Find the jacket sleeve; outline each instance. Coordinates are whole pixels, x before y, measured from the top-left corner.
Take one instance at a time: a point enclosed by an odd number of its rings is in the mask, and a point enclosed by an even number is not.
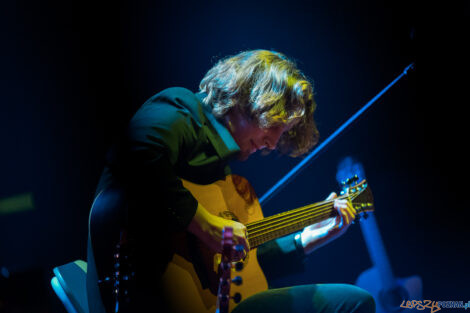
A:
[[[178,164],[184,162],[196,143],[197,137],[197,131],[196,124],[188,111],[171,98],[158,94],[146,102],[137,112],[131,120],[117,147],[108,159],[109,167],[128,192],[134,215],[143,220],[153,215],[153,213],[158,213],[160,223],[173,231],[180,231],[186,229],[194,215],[198,205],[197,201],[183,185],[177,174]]]
[[[269,283],[273,279],[284,277],[289,275],[303,272],[305,269],[304,263],[306,255],[303,250],[295,241],[296,236],[301,234],[298,232],[266,243],[258,247],[257,252],[257,258]]]

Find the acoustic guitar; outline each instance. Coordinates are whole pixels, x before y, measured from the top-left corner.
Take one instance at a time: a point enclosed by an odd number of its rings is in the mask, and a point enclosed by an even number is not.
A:
[[[237,175],[229,175],[224,179],[208,185],[200,185],[184,180],[183,184],[202,205],[211,213],[227,219],[238,221],[247,227],[247,238],[251,249],[242,261],[234,263],[230,270],[237,272],[237,280],[231,287],[231,294],[228,305],[230,313],[241,300],[268,289],[268,283],[257,259],[256,248],[264,243],[299,231],[308,226],[338,215],[334,205],[334,199],[322,201],[265,218],[254,190],[246,179]],[[217,297],[220,278],[219,266],[222,260],[221,254],[215,254],[191,234],[183,233],[173,238],[174,254],[162,276],[164,294],[162,295],[172,312],[183,313],[215,313],[217,308]],[[102,236],[109,236],[110,231],[103,231],[103,221],[109,213],[92,208],[90,215],[90,240],[101,243],[93,246],[98,276],[106,266],[99,256],[107,249]],[[338,199],[349,199],[357,211],[356,219],[359,220],[363,213],[374,211],[373,197],[367,182],[364,180],[348,188],[346,193],[338,197]],[[100,197],[105,198],[100,202],[117,203],[121,202],[120,195],[107,193],[106,190],[97,196],[94,203],[99,203]],[[115,222],[122,224],[123,214],[119,214],[119,218],[114,218]],[[100,292],[103,299],[107,293],[102,287]]]
[[[259,292],[267,290],[268,286],[266,278],[257,260],[256,248],[264,243],[301,230],[306,227],[337,215],[337,211],[334,207],[334,200],[323,201],[264,218],[261,208],[253,188],[245,178],[237,175],[228,175],[225,180],[221,180],[209,185],[199,185],[183,180],[183,184],[207,210],[216,215],[243,223],[247,228],[247,237],[250,247],[250,251],[244,260],[235,264],[234,269],[241,278],[244,283],[232,286],[231,290],[233,294],[239,294],[245,299]],[[198,247],[204,266],[200,269],[193,267],[193,261],[188,257],[186,241],[180,238],[176,245],[181,248],[174,255],[163,276],[164,290],[174,312],[195,313],[204,313],[215,312],[217,285],[217,268],[220,261],[220,255],[212,253],[200,243]],[[373,196],[365,180],[349,188],[348,192],[338,198],[349,198],[356,209],[359,213],[373,211]],[[232,297],[230,301],[230,311],[235,308],[240,297]],[[181,301],[181,294],[185,294],[185,301]],[[205,283],[200,282],[203,278]]]

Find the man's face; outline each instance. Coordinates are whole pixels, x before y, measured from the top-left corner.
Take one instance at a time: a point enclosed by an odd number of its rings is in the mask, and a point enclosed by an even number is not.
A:
[[[233,114],[229,114],[226,124],[232,136],[240,148],[241,150],[238,156],[238,160],[245,160],[252,154],[258,150],[266,148],[272,150],[276,148],[279,139],[284,132],[290,128],[286,125],[280,126],[275,126],[268,128],[260,128],[256,122],[256,121],[245,118],[242,113],[236,112],[231,113]]]

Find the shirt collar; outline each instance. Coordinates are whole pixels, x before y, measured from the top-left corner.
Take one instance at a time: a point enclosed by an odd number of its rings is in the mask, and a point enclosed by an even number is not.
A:
[[[206,95],[206,93],[200,92],[195,94],[201,103],[204,113],[212,127],[215,129],[217,136],[210,132],[208,132],[208,136],[210,140],[211,140],[216,151],[222,159],[228,158],[240,152],[240,148],[237,144],[227,128],[218,120],[215,117],[212,113],[210,107],[204,104],[202,100]]]

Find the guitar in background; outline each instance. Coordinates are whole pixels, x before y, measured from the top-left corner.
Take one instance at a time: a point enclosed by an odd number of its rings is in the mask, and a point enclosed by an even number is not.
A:
[[[360,274],[356,281],[356,285],[368,291],[374,298],[376,302],[376,313],[389,313],[401,310],[400,305],[403,300],[421,300],[422,294],[422,279],[418,276],[413,276],[405,278],[395,278],[381,238],[379,230],[373,212],[369,212],[367,218],[363,219],[360,224],[361,228],[373,266]],[[344,184],[347,178],[356,176],[357,181],[365,179],[365,173],[362,164],[350,157],[346,157],[339,163],[336,177],[339,184]]]

